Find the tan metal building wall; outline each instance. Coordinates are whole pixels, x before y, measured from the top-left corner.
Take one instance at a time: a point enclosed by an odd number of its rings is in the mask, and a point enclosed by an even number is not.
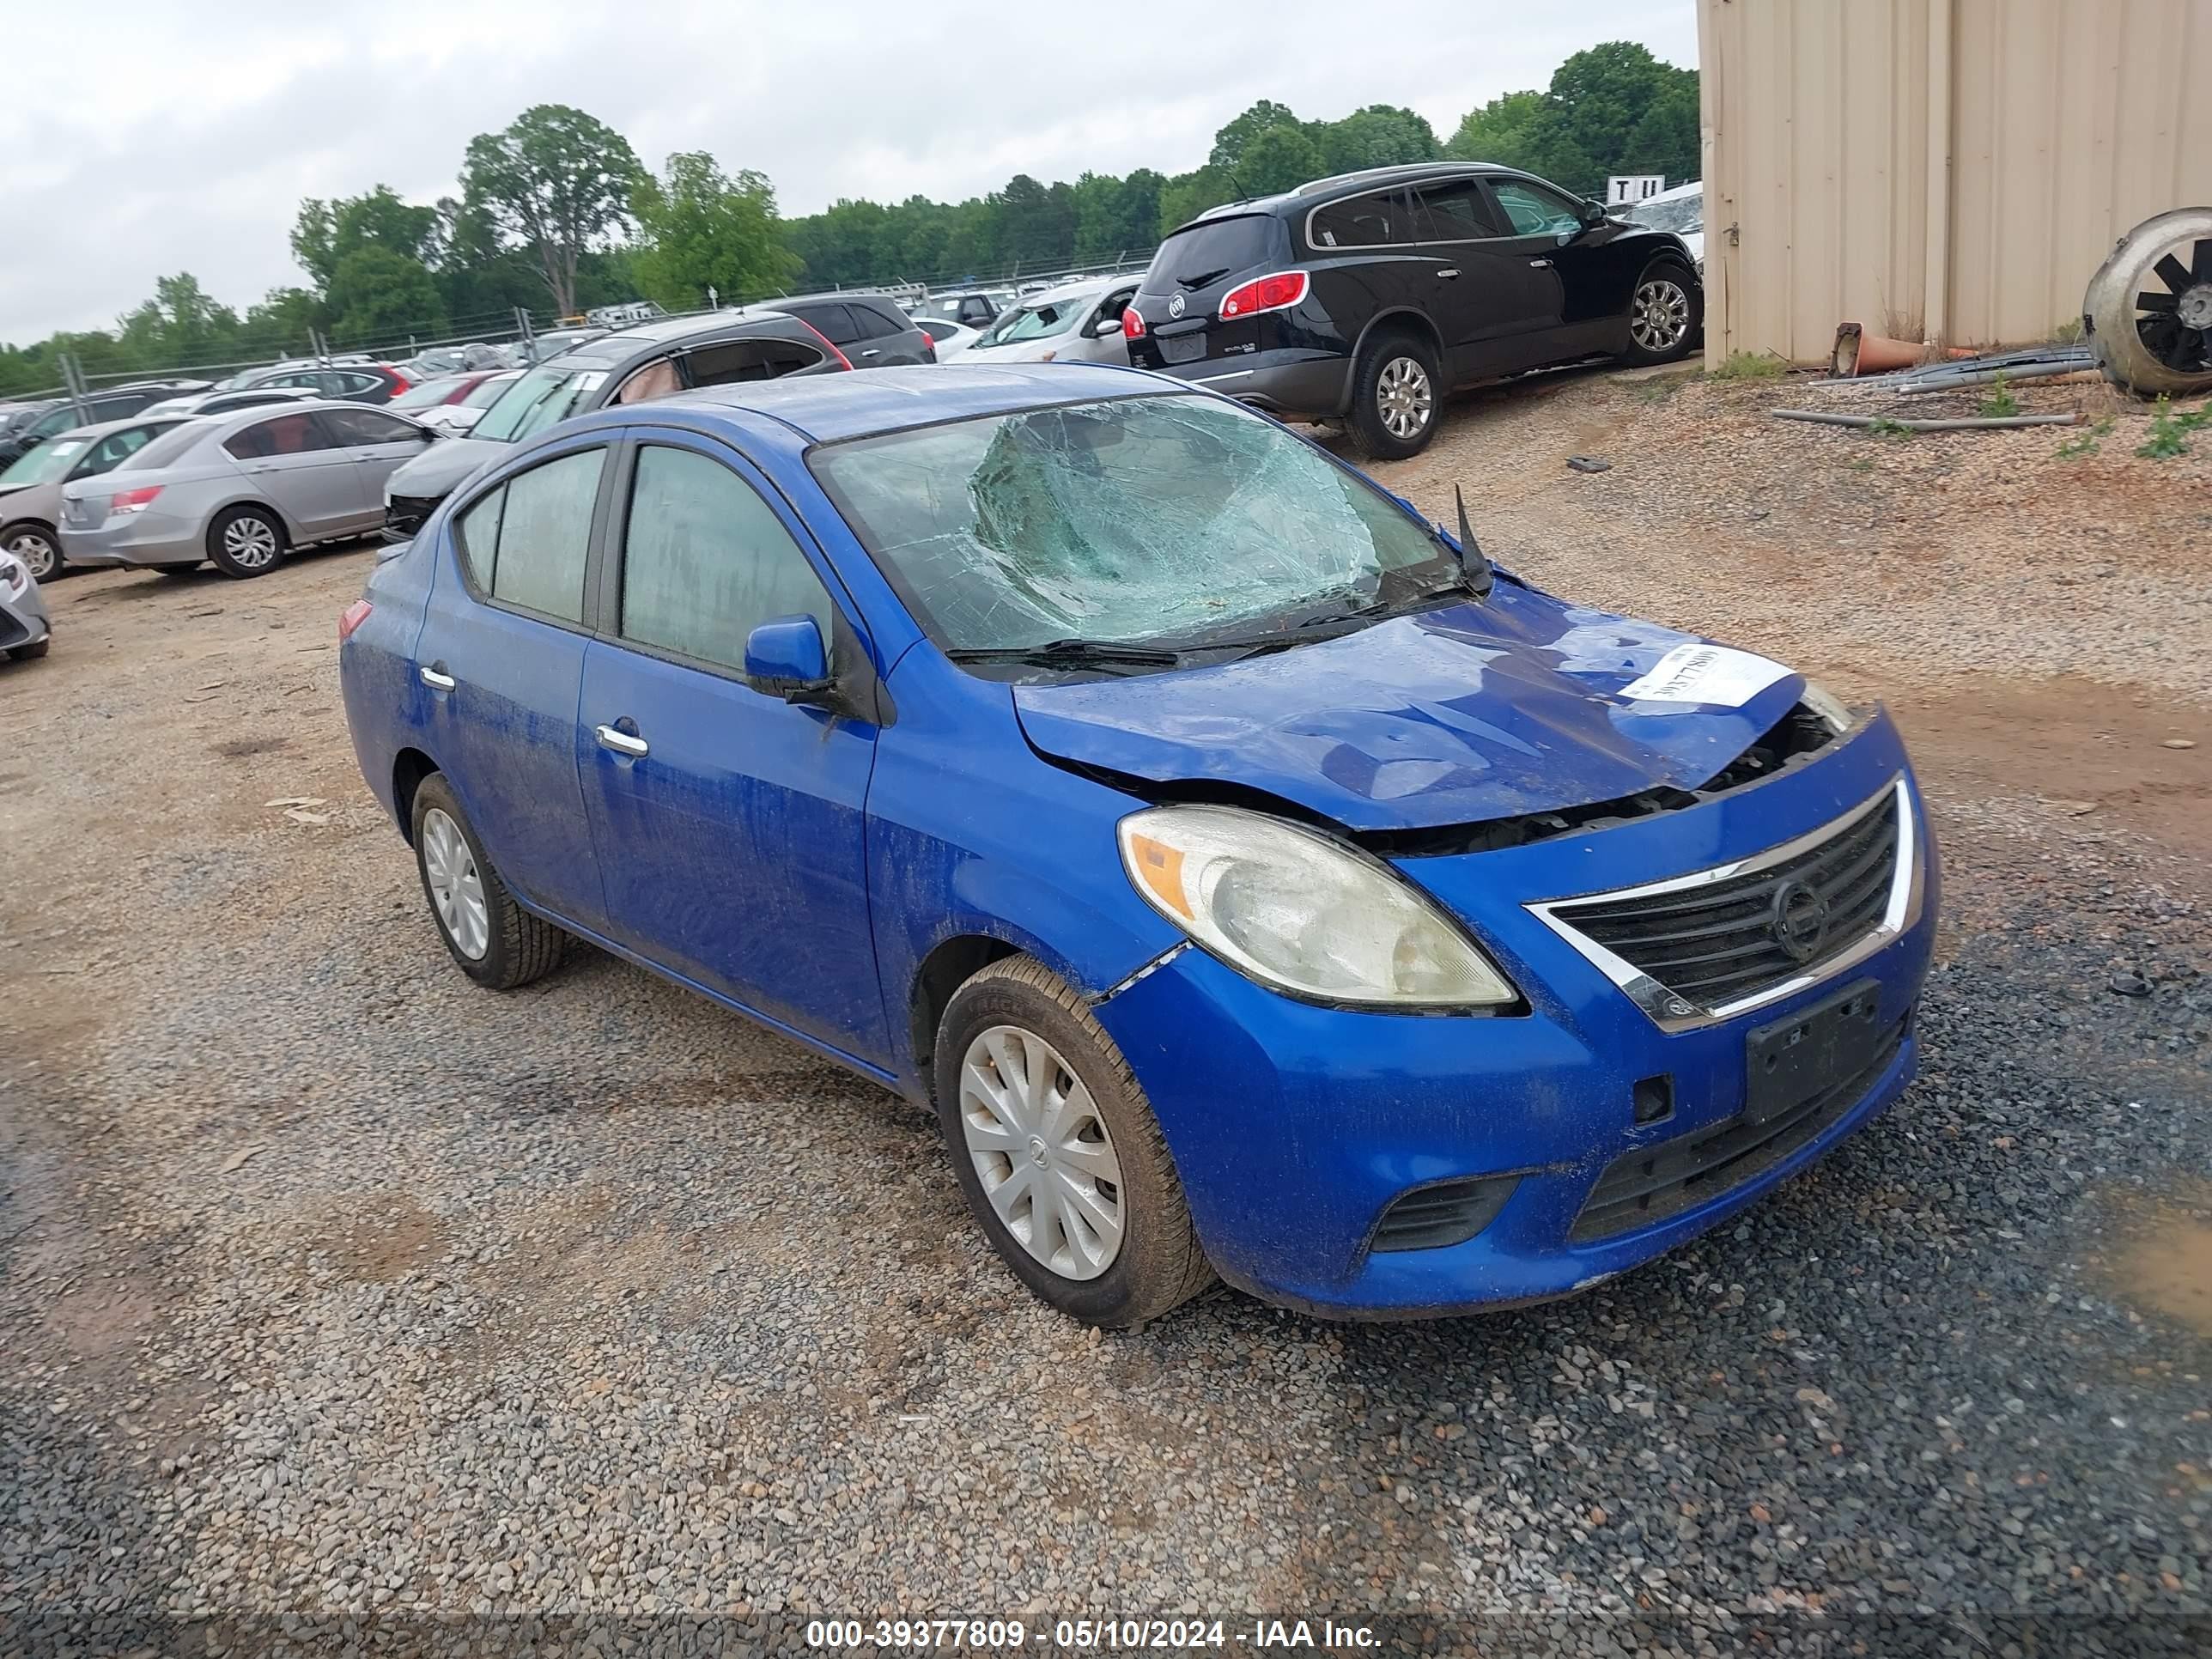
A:
[[[2033,342],[2078,312],[2087,280],[2120,234],[2154,212],[2212,202],[2212,0],[1699,0],[1709,366],[1741,349],[1825,360],[1838,321],[1859,320],[1877,334],[1972,344]]]

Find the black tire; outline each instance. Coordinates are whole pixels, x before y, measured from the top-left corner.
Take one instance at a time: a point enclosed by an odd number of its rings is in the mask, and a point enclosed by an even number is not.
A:
[[[559,928],[524,910],[513,900],[442,775],[434,774],[424,779],[415,792],[410,827],[425,899],[442,940],[457,964],[477,984],[501,992],[516,988],[544,976],[559,964],[568,938]],[[424,822],[433,810],[441,811],[460,830],[481,883],[488,923],[488,942],[481,957],[471,957],[457,942],[439,909],[425,856]]]
[[[38,521],[22,520],[0,526],[0,549],[15,553],[25,563],[35,581],[44,586],[67,573],[68,567],[63,564],[58,536],[52,527]],[[33,557],[33,548],[43,548],[43,554]]]
[[[286,549],[288,538],[281,519],[271,510],[256,506],[232,507],[218,516],[210,527],[207,538],[208,556],[225,575],[242,580],[261,576],[274,569]],[[233,549],[234,540],[248,540],[267,550],[264,556],[254,557]],[[258,526],[259,534],[255,534],[248,526]]]
[[[50,651],[52,641],[50,635],[34,643],[13,648],[9,653],[12,659],[21,661],[33,660],[45,658]]]
[[[1214,1274],[1196,1236],[1175,1166],[1155,1116],[1121,1053],[1075,992],[1035,958],[1019,955],[995,962],[967,980],[950,1000],[939,1024],[933,1071],[939,1118],[962,1190],[987,1237],[1017,1277],[1043,1301],[1075,1319],[1100,1327],[1123,1328],[1161,1316],[1213,1284]],[[1045,1040],[1089,1091],[1095,1114],[1104,1127],[1122,1177],[1116,1192],[1124,1227],[1119,1249],[1103,1272],[1090,1279],[1066,1277],[1031,1255],[992,1206],[963,1133],[962,1072],[970,1045],[992,1027],[1015,1026]]]
[[[1441,413],[1444,391],[1435,352],[1426,342],[1408,331],[1381,331],[1363,347],[1354,368],[1352,398],[1346,425],[1356,448],[1365,459],[1401,460],[1419,453],[1432,440]],[[1409,386],[1415,393],[1425,386],[1426,404],[1419,427],[1407,433],[1391,429],[1393,391]]]
[[[1677,361],[1687,355],[1698,337],[1702,327],[1703,286],[1695,275],[1676,258],[1666,256],[1651,262],[1638,279],[1631,297],[1631,341],[1621,360],[1634,367]],[[1639,344],[1634,331],[1644,324],[1642,315],[1647,302],[1647,291],[1668,286],[1680,300],[1680,333],[1671,343],[1655,348]],[[1650,296],[1652,304],[1663,306],[1671,317],[1674,309],[1655,293]]]

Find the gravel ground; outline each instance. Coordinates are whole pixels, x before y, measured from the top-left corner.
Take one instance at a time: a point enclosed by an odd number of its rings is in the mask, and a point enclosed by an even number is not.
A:
[[[1226,1613],[1381,1621],[1391,1651],[2187,1652],[2212,1639],[2212,1091],[2208,518],[2204,460],[2136,461],[2128,428],[2070,462],[2049,433],[1892,443],[1765,421],[1808,390],[1571,376],[1461,404],[1437,447],[1383,476],[1438,513],[1458,478],[1492,551],[1545,585],[1729,636],[1893,699],[1919,753],[1948,859],[1949,921],[1925,1007],[1926,1075],[1891,1114],[1731,1227],[1577,1300],[1443,1324],[1332,1327],[1219,1293],[1138,1334],[1099,1338],[1030,1301],[968,1225],[930,1126],[911,1108],[643,973],[588,951],[515,998],[476,993],[442,957],[403,848],[356,777],[334,687],[332,620],[365,575],[364,550],[305,556],[257,584],[104,573],[56,585],[53,656],[0,671],[0,838],[12,851],[0,960],[0,1650],[170,1644],[162,1620],[379,1613],[383,1637],[427,1641],[429,1615],[548,1616],[572,1636],[611,1620],[645,1644],[731,1645],[823,1615]],[[437,1627],[519,1640],[515,1622]]]

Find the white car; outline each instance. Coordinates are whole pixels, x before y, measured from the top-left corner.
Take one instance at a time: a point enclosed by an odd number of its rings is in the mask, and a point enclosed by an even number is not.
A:
[[[942,362],[963,352],[980,337],[981,331],[954,320],[922,313],[908,313],[911,322],[931,338],[939,362]]]
[[[1127,366],[1131,360],[1121,319],[1141,279],[1138,273],[1114,276],[1081,279],[1024,297],[1018,306],[1002,313],[960,356],[963,362],[1085,362]]]
[[[1657,193],[1621,210],[1618,216],[1636,223],[1680,234],[1696,262],[1698,276],[1703,276],[1703,182],[1693,181]]]
[[[410,408],[403,411],[426,426],[451,435],[461,435],[470,432],[486,410],[503,395],[508,386],[522,378],[526,370],[512,368],[486,376],[459,400],[423,408]]]

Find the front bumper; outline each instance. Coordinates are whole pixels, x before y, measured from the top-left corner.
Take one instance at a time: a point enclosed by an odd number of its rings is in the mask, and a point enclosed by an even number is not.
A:
[[[1931,954],[1940,876],[1915,787],[1910,796],[1921,863],[1917,907],[1899,934],[1873,955],[1739,1017],[1668,1031],[1526,905],[1651,881],[1747,856],[1833,819],[1910,769],[1893,728],[1880,715],[1809,765],[1686,811],[1504,851],[1401,860],[1400,867],[1467,921],[1529,1000],[1526,1013],[1491,1018],[1401,1016],[1314,1006],[1267,991],[1191,947],[1098,1004],[1095,1013],[1130,1062],[1163,1125],[1204,1245],[1224,1279],[1269,1302],[1338,1317],[1437,1316],[1569,1294],[1644,1262],[1720,1221],[1803,1168],[1887,1107],[1916,1073],[1918,1048],[1909,1023]],[[1778,1155],[1698,1193],[1650,1224],[1578,1241],[1575,1222],[1606,1169],[1626,1152],[1711,1133],[1744,1111],[1747,1034],[1865,979],[1875,983],[1881,1022],[1905,1033],[1893,1054]],[[1520,1178],[1492,1220],[1465,1242],[1401,1251],[1370,1248],[1383,1214],[1410,1189],[1505,1174]],[[1633,1105],[1638,1084],[1662,1076],[1671,1083],[1670,1115],[1639,1126]]]
[[[1291,417],[1318,418],[1341,416],[1349,408],[1352,360],[1347,356],[1300,348],[1285,348],[1176,365],[1162,363],[1158,371],[1218,392],[1274,414]]]
[[[9,596],[3,580],[0,582],[0,652],[36,644],[51,636],[51,626],[37,586],[33,583],[22,595]]]

